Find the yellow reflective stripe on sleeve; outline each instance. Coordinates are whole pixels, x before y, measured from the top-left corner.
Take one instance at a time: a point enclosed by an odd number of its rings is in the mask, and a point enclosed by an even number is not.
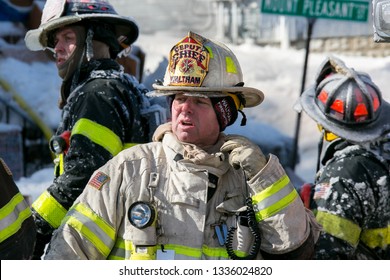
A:
[[[93,142],[103,147],[113,155],[117,154],[121,151],[123,146],[120,138],[112,131],[108,128],[104,126],[85,118],[82,118],[77,121],[72,130],[72,136],[79,134],[85,136]]]
[[[317,221],[321,224],[325,231],[329,234],[343,240],[347,242],[355,248],[358,244],[361,232],[361,228],[355,223],[349,220],[326,212],[318,211],[316,217]]]
[[[49,192],[45,191],[36,199],[32,205],[35,211],[51,225],[55,229],[59,227],[63,218],[66,216],[67,211]]]
[[[121,238],[117,237],[114,247],[111,251],[107,259],[112,260],[121,260],[130,259],[130,251],[131,251],[129,246],[130,246],[129,241],[126,241]]]
[[[363,229],[361,236],[361,238],[362,242],[372,249],[376,248],[380,248],[384,249],[388,247],[390,244],[390,225],[388,225],[388,226],[384,228],[370,229]]]
[[[68,214],[62,222],[72,227],[82,236],[91,242],[100,253],[101,253],[106,259],[114,245],[115,241],[115,229],[111,225],[85,205],[80,203],[73,206],[70,210]]]
[[[4,207],[0,209],[0,242],[2,242],[20,230],[22,224],[25,220],[31,216],[31,211],[22,194],[21,193],[17,193]]]
[[[297,192],[290,182],[289,176],[285,175],[277,181],[271,185],[261,192],[253,196],[252,199],[254,207],[256,219],[259,222],[269,217],[274,215],[280,211],[285,208],[295,200],[298,196]]]

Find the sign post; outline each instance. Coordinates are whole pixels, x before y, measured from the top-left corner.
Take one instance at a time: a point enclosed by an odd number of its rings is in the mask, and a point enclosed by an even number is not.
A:
[[[292,16],[303,16],[308,19],[307,36],[305,59],[300,94],[301,95],[305,88],[305,84],[307,68],[307,64],[309,55],[312,31],[316,18],[365,22],[368,18],[370,1],[348,0],[262,0],[261,7],[261,12],[265,13]],[[297,162],[298,146],[298,140],[300,125],[301,114],[300,111],[297,115],[292,161],[294,170]]]

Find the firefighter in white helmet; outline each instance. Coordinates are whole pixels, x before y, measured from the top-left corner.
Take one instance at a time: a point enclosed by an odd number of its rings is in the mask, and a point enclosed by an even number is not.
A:
[[[136,22],[131,18],[119,15],[107,0],[46,0],[39,28],[27,31],[25,38],[26,46],[32,51],[50,50],[54,51],[58,74],[62,80],[59,102],[61,113],[61,120],[54,136],[50,142],[51,151],[56,154],[55,178],[52,183],[32,204],[33,215],[37,228],[37,239],[33,259],[40,259],[53,232],[60,224],[62,219],[74,201],[80,194],[95,170],[103,165],[120,151],[132,145],[149,142],[147,122],[142,118],[139,101],[148,90],[133,77],[125,74],[121,65],[114,60],[119,52],[130,47],[140,34]]]
[[[288,176],[274,155],[265,156],[259,147],[242,136],[226,135],[222,131],[236,120],[244,107],[253,107],[263,102],[264,94],[259,90],[244,86],[240,66],[235,56],[225,45],[191,32],[177,44],[170,51],[169,62],[163,83],[156,83],[150,95],[167,96],[171,103],[172,121],[162,125],[156,131],[153,142],[132,147],[122,152],[94,173],[83,192],[76,201],[53,236],[45,258],[50,259],[132,259],[137,260],[166,259],[307,259],[312,257],[315,242],[318,236],[318,225],[310,211],[306,210]]]

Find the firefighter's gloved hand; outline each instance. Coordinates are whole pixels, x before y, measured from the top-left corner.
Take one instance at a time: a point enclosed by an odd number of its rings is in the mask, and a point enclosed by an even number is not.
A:
[[[50,234],[48,237],[46,234],[46,236],[39,233],[37,233],[37,237],[33,254],[32,259],[35,260],[41,260],[45,252],[45,248],[46,246],[50,241]]]
[[[238,135],[227,135],[225,138],[226,142],[221,146],[221,151],[229,153],[229,162],[233,167],[237,169],[241,167],[245,173],[248,180],[258,173],[267,163],[267,159],[259,147],[259,146],[252,142],[248,139],[242,136]]]

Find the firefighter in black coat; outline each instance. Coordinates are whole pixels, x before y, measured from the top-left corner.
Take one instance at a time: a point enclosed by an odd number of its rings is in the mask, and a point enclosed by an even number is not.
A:
[[[131,18],[118,15],[110,3],[103,0],[77,1],[78,0],[63,1],[62,7],[57,1],[47,0],[43,11],[41,24],[38,29],[28,31],[25,37],[26,46],[33,51],[48,49],[54,51],[59,75],[63,80],[59,102],[59,106],[62,111],[62,119],[54,137],[50,143],[51,150],[57,155],[54,183],[34,201],[32,208],[37,228],[37,242],[33,259],[40,259],[54,229],[58,228],[62,219],[75,200],[83,190],[93,172],[122,150],[134,144],[148,142],[148,134],[141,117],[137,99],[140,94],[144,94],[148,90],[133,77],[124,74],[123,69],[115,60],[118,53],[132,44],[138,38],[138,26]]]
[[[316,245],[316,259],[390,259],[390,188],[389,167],[385,159],[371,149],[372,145],[386,136],[390,129],[390,105],[382,99],[381,92],[366,73],[356,71],[346,66],[343,61],[335,57],[328,57],[319,69],[315,85],[301,95],[300,104],[302,108],[318,125],[322,134],[319,147],[319,158],[322,154],[322,162],[318,159],[317,172],[311,195],[312,203],[304,203],[315,212],[317,221],[322,225],[323,231]],[[324,139],[328,145],[325,151],[321,152]]]
[[[0,260],[27,260],[32,258],[36,235],[36,230],[30,207],[19,190],[13,179],[12,173],[4,161],[0,157],[0,187],[1,191],[0,200]]]

